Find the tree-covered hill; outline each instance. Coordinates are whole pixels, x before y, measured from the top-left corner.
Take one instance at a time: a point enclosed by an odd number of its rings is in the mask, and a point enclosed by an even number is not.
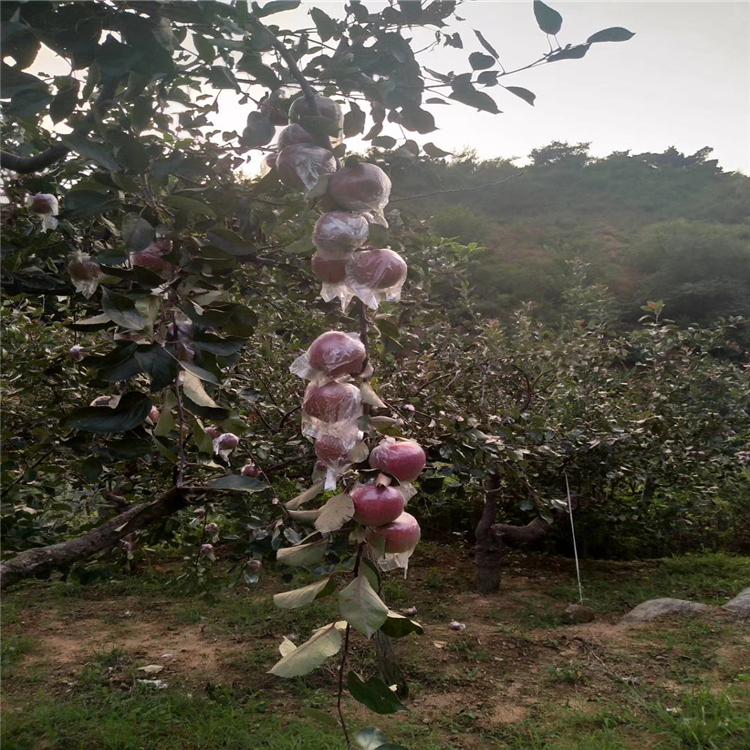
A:
[[[474,287],[486,314],[502,316],[522,301],[533,300],[551,317],[557,312],[564,287],[566,261],[576,257],[588,263],[591,278],[608,286],[621,303],[623,319],[630,321],[640,314],[640,306],[648,299],[665,299],[667,314],[683,323],[708,323],[720,316],[750,316],[750,177],[723,171],[707,147],[688,157],[671,147],[663,153],[616,152],[600,160],[589,155],[588,144],[571,145],[557,142],[530,153],[531,165],[519,168],[508,160],[480,161],[473,152],[462,153],[450,161],[432,160],[415,163],[397,155],[390,157],[398,198],[427,194],[424,198],[402,201],[411,210],[433,216],[433,232],[487,247],[474,264]]]

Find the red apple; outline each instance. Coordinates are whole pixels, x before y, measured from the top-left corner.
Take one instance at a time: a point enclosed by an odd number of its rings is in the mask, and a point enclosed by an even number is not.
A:
[[[276,169],[279,179],[284,185],[297,190],[310,190],[318,181],[323,174],[336,172],[336,159],[328,150],[309,144],[301,143],[288,146],[280,152],[276,161]]]
[[[407,274],[407,264],[399,254],[388,248],[368,250],[354,253],[348,258],[348,270],[352,278],[356,283],[368,288],[377,290],[390,288],[404,281]]]
[[[68,263],[68,272],[72,281],[92,281],[102,275],[101,269],[98,263],[92,259],[87,254],[79,253]]]
[[[154,424],[157,424],[160,418],[160,411],[156,406],[152,406],[147,418],[149,420]]]
[[[256,465],[249,463],[244,466],[241,470],[241,475],[254,478],[259,476],[260,471]]]
[[[314,370],[334,378],[349,374],[359,374],[362,370],[366,355],[366,350],[359,338],[337,331],[329,331],[316,338],[308,350],[309,366]]]
[[[421,536],[421,532],[418,522],[411,514],[405,512],[393,521],[385,525],[368,530],[367,539],[368,543],[375,545],[378,539],[385,538],[385,553],[402,553],[412,551],[417,544]]]
[[[305,96],[300,96],[291,103],[289,110],[289,118],[290,122],[295,123],[302,121],[303,118],[313,116],[320,116],[338,123],[340,127],[343,126],[343,114],[340,106],[332,100],[326,97],[316,96],[316,100],[318,108],[318,113],[314,115]]]
[[[50,214],[57,215],[59,210],[57,198],[54,195],[38,193],[30,198],[30,206],[31,210],[39,214]]]
[[[204,431],[213,440],[219,437],[222,433],[221,428],[215,425],[207,427]]]
[[[279,152],[288,146],[301,143],[313,143],[313,136],[305,130],[302,126],[296,123],[292,123],[283,129],[279,134],[277,142],[277,147]]]
[[[329,257],[322,253],[316,252],[312,257],[311,264],[313,273],[322,281],[329,284],[338,284],[343,282],[346,277],[346,262],[345,258]]]
[[[335,203],[342,208],[353,211],[381,211],[388,202],[391,189],[391,181],[382,169],[375,165],[363,162],[359,162],[336,171],[331,177],[328,184],[328,193]]]
[[[95,407],[109,407],[111,398],[110,396],[99,396],[92,401],[88,406]]]
[[[322,385],[310,384],[307,388],[302,406],[303,413],[327,423],[332,423],[352,419],[360,414],[361,398],[360,390],[353,385],[333,381]]]
[[[160,240],[154,242],[142,251],[130,253],[129,258],[132,266],[138,266],[149,267],[161,270],[171,269],[174,266],[168,261],[164,260],[163,255],[168,252],[172,242],[167,239],[166,241]]]
[[[318,458],[327,466],[335,466],[345,464],[348,462],[350,447],[346,440],[340,437],[326,434],[322,434],[315,442],[315,452]]]
[[[234,450],[239,444],[240,440],[234,433],[223,433],[217,437],[217,446],[219,450]]]
[[[360,214],[343,211],[332,211],[322,215],[317,221],[313,231],[313,242],[318,251],[343,254],[353,251],[365,244],[368,238],[369,230],[369,225],[366,218]]]
[[[405,502],[403,494],[395,487],[377,484],[360,485],[351,492],[351,496],[355,510],[353,521],[368,526],[382,526],[396,520],[403,512]]]
[[[369,461],[371,468],[380,470],[394,477],[400,482],[412,482],[419,476],[426,464],[426,456],[423,449],[416,441],[410,440],[397,441],[392,438],[386,438],[370,452]]]

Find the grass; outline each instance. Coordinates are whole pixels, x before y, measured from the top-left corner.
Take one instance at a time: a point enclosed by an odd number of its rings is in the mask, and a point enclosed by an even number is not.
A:
[[[616,612],[625,611],[648,599],[667,597],[695,600],[703,603],[722,605],[745,588],[750,577],[750,558],[720,553],[702,555],[692,554],[677,558],[666,558],[661,560],[615,566],[582,563],[582,578],[585,602],[599,612]],[[551,588],[548,594],[558,600],[570,602],[579,600],[576,584],[572,583]]]
[[[88,693],[86,700],[64,701],[44,697],[28,710],[20,710],[6,716],[3,726],[4,738],[3,747],[9,750],[34,750],[40,747],[38,738],[45,737],[44,747],[59,750],[135,750],[139,748],[158,750],[196,750],[220,748],[242,750],[253,748],[268,750],[330,750],[343,747],[340,730],[287,716],[282,709],[273,711],[250,696],[247,700],[230,702],[205,698],[156,693],[144,687],[128,695],[113,695],[103,691]],[[442,750],[446,746],[417,729],[403,729],[399,741],[417,741],[424,750]]]
[[[404,578],[387,576],[385,598],[393,607],[417,606],[427,634],[397,648],[412,687],[411,713],[380,717],[349,704],[347,714],[352,732],[369,723],[386,730],[391,741],[413,750],[750,750],[750,650],[742,623],[727,616],[690,616],[667,619],[628,632],[627,640],[599,640],[599,630],[575,650],[575,631],[567,629],[561,612],[577,595],[566,561],[538,576],[545,559],[531,558],[511,587],[483,610],[471,611],[465,570],[428,547],[433,559]],[[228,748],[263,750],[337,750],[344,747],[340,730],[329,722],[335,715],[336,664],[332,661],[308,677],[285,681],[268,676],[282,635],[307,637],[312,629],[336,617],[336,597],[316,601],[307,609],[282,611],[274,607],[270,594],[313,581],[301,575],[284,585],[269,570],[256,588],[222,590],[214,606],[172,592],[168,568],[92,585],[33,583],[7,594],[2,605],[3,747],[12,750],[194,750]],[[584,583],[593,607],[607,615],[595,624],[606,627],[628,605],[659,596],[678,596],[722,603],[739,592],[750,576],[750,560],[723,555],[692,556],[637,564],[583,563]],[[161,691],[137,681],[148,677],[137,669],[159,658],[158,646],[142,646],[137,634],[148,625],[148,640],[189,638],[195,659],[188,668],[177,650],[162,674],[169,687]],[[80,636],[82,650],[60,670],[43,658],[46,638],[62,636],[73,642]],[[371,645],[356,635],[348,663],[366,678],[376,671]],[[77,633],[79,620],[93,633],[109,631],[114,648],[86,652],[86,644],[103,641]],[[499,701],[521,712],[506,724],[493,719]],[[468,630],[454,634],[446,624],[460,612]],[[305,710],[327,713],[329,723],[317,723]],[[203,646],[215,652],[213,665],[203,659]],[[616,679],[618,674],[635,680],[626,683]]]

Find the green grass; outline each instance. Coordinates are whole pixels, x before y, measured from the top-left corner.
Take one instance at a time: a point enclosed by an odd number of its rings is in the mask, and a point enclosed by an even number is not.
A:
[[[742,590],[750,579],[750,558],[720,553],[702,555],[694,554],[631,565],[588,564],[584,559],[581,564],[585,603],[602,612],[621,612],[649,599],[667,597],[695,600],[703,603],[723,605]],[[553,587],[548,593],[557,600],[570,602],[578,600],[577,586],[572,582],[567,585]]]
[[[15,637],[3,637],[0,646],[0,664],[4,669],[16,663],[27,653],[32,649],[32,641],[28,638],[24,636],[17,636]]]
[[[46,696],[30,708],[7,714],[3,723],[3,747],[9,750],[32,750],[42,746],[59,750],[136,750],[143,747],[152,750],[215,750],[219,748],[230,750],[331,750],[344,747],[340,730],[285,716],[283,709],[273,710],[253,697],[242,703],[158,693],[146,688],[140,688],[130,695],[114,695],[103,692],[90,694],[85,701],[60,701]],[[404,729],[399,734],[399,741],[417,743],[411,746],[429,750],[441,750],[447,746],[428,738],[418,729]]]

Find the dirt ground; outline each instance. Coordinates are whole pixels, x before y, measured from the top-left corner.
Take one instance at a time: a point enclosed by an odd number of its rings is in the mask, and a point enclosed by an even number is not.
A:
[[[594,622],[566,625],[564,612],[572,585],[570,561],[519,555],[507,565],[499,594],[484,597],[468,591],[474,570],[466,553],[434,548],[415,559],[408,581],[391,578],[384,592],[394,610],[415,606],[426,633],[398,642],[397,653],[411,685],[410,721],[440,728],[441,735],[463,748],[484,747],[482,737],[556,710],[571,710],[587,716],[626,699],[676,701],[689,685],[710,684],[712,692],[726,690],[750,665],[750,626],[740,618],[716,607],[703,614],[634,625],[619,624],[620,617],[634,602],[619,601],[616,593],[600,605]],[[184,692],[220,690],[264,691],[271,705],[305,704],[305,693],[266,672],[277,658],[281,635],[305,639],[312,629],[326,622],[322,609],[291,615],[273,608],[270,594],[284,588],[277,576],[266,574],[256,589],[230,589],[210,608],[187,597],[170,597],[165,586],[149,586],[141,595],[131,579],[123,589],[111,584],[75,589],[69,596],[61,584],[31,584],[5,596],[3,639],[24,641],[27,647],[4,676],[3,712],[12,711],[40,692],[62,698],[75,695],[90,665],[105,665],[112,690],[131,690],[139,679],[162,679],[170,688]],[[357,635],[353,643],[351,663],[364,674],[375,672],[371,645]],[[336,664],[330,663],[303,682],[312,691],[334,692]],[[637,575],[632,567],[602,563],[597,573],[613,582]],[[170,574],[159,565],[148,572],[151,578]],[[466,625],[460,632],[449,627],[453,619]],[[350,704],[354,717],[364,709]]]

